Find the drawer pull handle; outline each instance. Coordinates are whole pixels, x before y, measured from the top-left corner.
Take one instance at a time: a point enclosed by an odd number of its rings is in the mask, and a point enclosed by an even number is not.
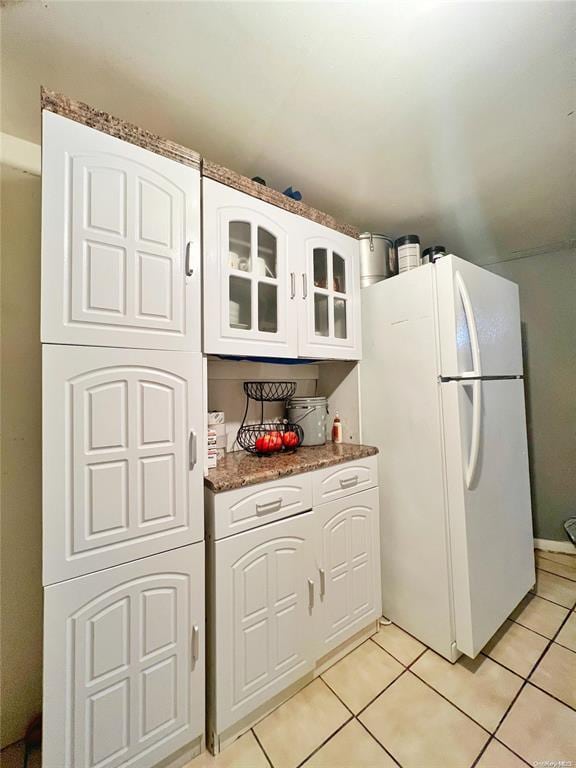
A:
[[[312,610],[314,606],[314,595],[315,585],[313,580],[312,579],[308,578],[309,604],[309,609]]]
[[[354,486],[358,484],[358,474],[350,477],[341,479],[340,481],[340,485],[342,489],[346,489]]]
[[[257,514],[271,513],[277,511],[281,508],[282,504],[282,497],[275,500],[265,504],[256,504],[256,508]]]
[[[194,625],[192,629],[192,661],[193,663],[197,661],[199,657],[199,629],[198,625]]]
[[[325,595],[326,587],[325,573],[325,570],[321,568],[320,570],[319,568],[320,582],[320,596],[322,599]]]
[[[296,274],[293,272],[290,273],[291,283],[291,290],[290,299],[292,300],[295,298],[296,294]]]

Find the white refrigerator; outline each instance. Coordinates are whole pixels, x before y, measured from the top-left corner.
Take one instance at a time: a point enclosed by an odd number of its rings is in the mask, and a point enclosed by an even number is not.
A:
[[[383,614],[452,662],[462,653],[475,658],[535,582],[518,287],[513,283],[451,254],[433,263],[362,289],[364,355],[361,366],[362,441],[379,447],[380,516]]]

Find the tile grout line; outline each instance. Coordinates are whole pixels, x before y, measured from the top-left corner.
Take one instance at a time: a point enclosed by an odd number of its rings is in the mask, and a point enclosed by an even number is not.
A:
[[[570,582],[575,583],[576,581],[576,570],[574,577],[569,576],[565,576],[554,571],[548,570],[543,564],[539,563],[537,567],[541,570],[552,575],[558,576],[559,578],[563,578]],[[551,563],[552,561],[546,561]]]
[[[411,672],[420,681],[437,694],[488,734],[489,738],[472,764],[470,768],[474,768],[492,741],[496,741],[510,751],[523,762],[525,762],[523,758],[515,752],[506,744],[496,737],[496,733],[509,713],[515,703],[527,684],[531,685],[565,706],[573,710],[573,708],[553,695],[531,682],[528,679],[534,672],[572,614],[574,607],[569,608],[539,595],[535,595],[538,597],[567,610],[566,615],[551,639],[521,624],[512,619],[509,620],[546,639],[547,642],[545,647],[526,677],[513,670],[510,669],[503,664],[484,653],[482,655],[518,677],[522,680],[522,684],[498,722],[493,733],[463,710],[452,701],[412,671],[413,666],[430,648],[426,646],[407,666],[389,651],[374,640],[380,629],[375,634],[368,637],[365,641],[345,655],[326,670],[326,672],[352,653],[360,647],[366,642],[371,641],[403,667],[402,672],[388,684],[360,710],[355,714],[345,702],[328,683],[324,680],[323,675],[319,675],[316,679],[321,679],[324,684],[327,688],[345,708],[351,716],[305,758],[302,762],[298,764],[297,768],[301,768],[309,759],[321,749],[347,725],[355,719],[360,725],[379,745],[384,751],[396,764],[400,766],[400,764],[396,759],[370,730],[364,724],[359,717],[387,690],[407,672]],[[252,731],[257,742],[271,767],[274,768],[273,764],[257,736],[253,726]],[[414,637],[399,627],[397,627],[411,637]],[[296,692],[293,696],[300,692],[307,686]],[[560,575],[559,578],[565,578]],[[412,638],[420,642],[416,638]],[[283,705],[281,703],[278,708]]]
[[[411,666],[417,662],[424,654],[428,650],[427,646],[409,665],[405,665],[395,657],[391,657],[403,667],[402,671],[365,705],[355,716],[357,718],[372,704],[401,677],[406,671],[410,670]]]
[[[369,737],[373,738],[376,742],[393,761],[397,765],[402,768],[400,763],[394,756],[369,730],[357,717],[356,720],[363,729],[369,736]]]
[[[425,646],[423,651],[419,652],[418,656],[411,662],[408,665],[404,662],[398,658],[390,651],[385,648],[378,643],[372,638],[368,638],[377,645],[380,649],[384,651],[405,668],[409,668],[416,660],[422,656],[425,651],[428,650],[428,646]],[[421,641],[417,641],[422,645]]]
[[[545,638],[547,641],[551,639],[549,636],[545,635],[541,632],[539,632],[528,626],[514,619],[507,618],[508,620],[530,631],[539,636]],[[571,611],[570,609],[565,609],[570,615]],[[558,607],[562,607],[558,605],[554,603]],[[486,655],[488,654],[483,654]]]
[[[330,685],[326,680],[324,680],[322,674],[316,679],[320,679],[329,690],[338,700],[346,709],[350,714],[353,718],[355,716],[353,711],[351,709],[334,689]]]
[[[529,683],[528,678],[537,667],[570,616],[572,612],[569,612],[556,631],[553,637],[549,641],[533,666],[527,677],[523,678],[523,683],[516,695],[513,699],[510,704],[504,712],[494,731],[493,738],[500,742],[515,755],[524,761],[524,758],[517,754],[509,745],[502,741],[497,736],[497,734],[504,721],[511,711],[521,694]],[[548,692],[542,691],[546,694]]]
[[[253,735],[257,743],[264,755],[270,767],[270,768],[274,768],[273,764],[256,733],[255,734],[254,728],[251,728],[250,731]]]
[[[353,715],[352,715],[343,723],[320,744],[299,763],[297,764],[296,768],[300,768],[309,760],[321,749],[347,725],[355,719]]]

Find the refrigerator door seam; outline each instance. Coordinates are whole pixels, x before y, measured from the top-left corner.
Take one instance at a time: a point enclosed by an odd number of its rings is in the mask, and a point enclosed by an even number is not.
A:
[[[452,549],[453,545],[450,520],[449,494],[446,469],[447,463],[445,436],[445,418],[442,397],[442,390],[439,385],[437,393],[440,422],[440,431],[439,438],[442,457],[442,476],[444,519],[444,534],[446,551],[449,598],[450,628],[451,642],[450,646],[452,663],[461,655],[457,648],[456,627],[456,612],[453,582],[453,562]],[[442,371],[441,352],[439,307],[436,270],[432,269],[433,300],[433,315],[435,330],[437,370]],[[438,383],[442,383],[442,376],[438,375]]]

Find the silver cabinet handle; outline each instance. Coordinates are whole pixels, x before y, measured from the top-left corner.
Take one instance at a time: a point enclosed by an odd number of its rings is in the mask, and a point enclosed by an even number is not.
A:
[[[291,290],[290,299],[294,299],[296,295],[296,276],[294,272],[290,273],[291,286]]]
[[[308,579],[309,603],[309,609],[312,609],[314,606],[314,593],[315,585],[313,580],[309,578]]]
[[[196,464],[197,460],[197,437],[195,431],[191,430],[189,437],[189,469],[192,470]]]
[[[197,661],[199,657],[199,629],[198,625],[194,625],[192,629],[192,661],[193,663]]]
[[[186,246],[185,265],[185,272],[187,276],[192,276],[193,272],[193,268],[191,266],[191,251],[192,241],[188,241]]]
[[[307,297],[307,278],[306,273],[302,273],[302,282],[303,298],[306,299]]]
[[[358,484],[358,474],[350,477],[341,479],[340,484],[341,488],[344,489],[352,487]]]
[[[325,570],[321,568],[319,569],[320,581],[320,594],[321,598],[324,597],[325,593],[326,584],[325,575]]]
[[[278,499],[265,504],[256,504],[256,508],[257,514],[269,513],[277,511],[281,508],[282,504],[282,498],[278,498]]]

